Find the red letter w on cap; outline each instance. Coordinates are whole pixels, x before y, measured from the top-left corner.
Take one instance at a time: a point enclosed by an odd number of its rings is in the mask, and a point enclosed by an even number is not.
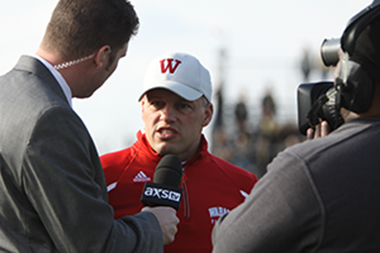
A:
[[[172,63],[174,59],[169,58],[167,59],[164,59],[160,61],[161,65],[161,70],[162,74],[166,73],[169,69],[169,73],[172,74],[176,71],[177,68],[182,62],[176,59],[175,61],[175,65],[173,67],[173,63]],[[167,64],[165,68],[165,65],[165,60],[167,61]]]

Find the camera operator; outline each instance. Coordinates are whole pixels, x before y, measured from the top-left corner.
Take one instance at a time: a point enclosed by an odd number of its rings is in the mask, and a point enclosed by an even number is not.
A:
[[[245,202],[226,215],[220,218],[213,231],[214,252],[380,252],[380,220],[378,216],[380,212],[380,204],[378,200],[380,195],[380,157],[377,152],[380,143],[380,1],[376,1],[351,19],[340,40],[343,55],[337,67],[337,77],[334,83],[337,93],[336,104],[357,115],[346,121],[338,128],[323,138],[319,138],[292,146],[279,154],[268,167],[268,172],[255,186]]]

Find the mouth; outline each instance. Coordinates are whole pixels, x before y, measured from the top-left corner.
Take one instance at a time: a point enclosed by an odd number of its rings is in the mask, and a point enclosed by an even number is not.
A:
[[[157,134],[160,139],[165,139],[174,138],[177,134],[178,136],[178,132],[175,130],[171,128],[160,128],[157,130]]]

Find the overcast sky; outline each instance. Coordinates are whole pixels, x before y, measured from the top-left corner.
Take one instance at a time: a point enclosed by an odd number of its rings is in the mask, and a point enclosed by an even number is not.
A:
[[[127,57],[122,60],[114,74],[91,98],[80,100],[74,99],[74,108],[84,121],[92,134],[100,154],[122,148],[134,142],[136,132],[143,127],[140,105],[137,100],[142,89],[142,82],[145,69],[153,58],[170,51],[183,51],[195,55],[211,72],[214,90],[218,87],[221,77],[225,80],[225,99],[228,104],[234,104],[243,93],[248,104],[253,107],[257,106],[268,85],[272,88],[273,94],[277,101],[280,115],[286,115],[291,120],[295,120],[296,106],[296,88],[302,81],[302,76],[298,65],[305,47],[313,53],[314,60],[319,62],[319,49],[323,38],[340,37],[348,20],[355,14],[372,2],[371,0],[238,0],[131,0],[140,18],[140,29],[138,35],[131,40]],[[2,0],[0,6],[0,45],[1,51],[0,76],[12,68],[22,54],[36,53],[51,13],[58,0],[22,0],[6,1]],[[226,50],[227,58],[222,62],[217,59],[220,49]],[[313,71],[311,79],[316,81],[320,77],[318,71]],[[220,72],[220,65],[224,66],[224,72]],[[204,131],[208,134],[210,127]]]

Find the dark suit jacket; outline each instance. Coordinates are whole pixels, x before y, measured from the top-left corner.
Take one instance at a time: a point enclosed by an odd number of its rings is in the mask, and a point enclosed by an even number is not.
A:
[[[48,69],[36,58],[22,56],[13,70],[0,78],[0,251],[23,252],[162,252],[162,235],[157,219],[149,212],[144,212],[134,216],[127,216],[117,220],[113,220],[113,208],[108,204],[105,180],[96,149],[86,127],[69,105],[58,83]]]

